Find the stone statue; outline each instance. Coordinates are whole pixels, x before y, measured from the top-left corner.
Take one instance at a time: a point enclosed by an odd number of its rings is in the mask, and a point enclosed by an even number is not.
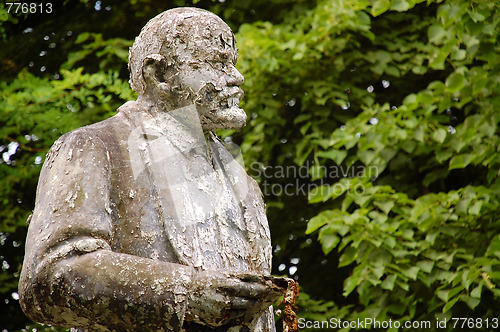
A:
[[[22,308],[29,317],[38,322],[93,331],[275,331],[271,304],[285,291],[289,279],[272,277],[270,235],[261,192],[257,184],[225,149],[212,130],[222,128],[238,129],[245,125],[246,115],[238,106],[242,93],[243,76],[234,68],[237,57],[234,35],[222,20],[210,12],[193,8],[179,8],[164,12],[151,20],[141,31],[130,51],[131,86],[138,92],[138,100],[123,104],[114,117],[67,133],[54,143],[44,163],[38,184],[36,206],[30,219],[25,258],[19,286]]]

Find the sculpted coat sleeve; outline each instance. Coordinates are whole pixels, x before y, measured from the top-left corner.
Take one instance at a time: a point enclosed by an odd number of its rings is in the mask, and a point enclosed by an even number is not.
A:
[[[38,186],[36,207],[30,222],[24,265],[19,287],[22,308],[33,319],[47,324],[90,328],[97,331],[105,327],[110,330],[180,330],[186,309],[186,294],[191,281],[192,268],[185,266],[111,251],[113,237],[113,211],[110,198],[112,189],[110,157],[103,142],[97,138],[85,134],[86,128],[64,135],[54,144],[43,167]]]

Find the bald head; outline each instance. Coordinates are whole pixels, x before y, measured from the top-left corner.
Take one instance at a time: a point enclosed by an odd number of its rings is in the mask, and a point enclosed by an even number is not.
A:
[[[146,24],[130,49],[129,59],[130,81],[131,87],[140,95],[146,91],[147,87],[143,75],[143,68],[148,58],[153,57],[160,58],[168,66],[195,59],[204,59],[215,52],[226,54],[235,63],[237,55],[235,47],[235,41],[233,33],[224,21],[214,14],[205,10],[196,8],[183,7],[169,10],[157,15]]]
[[[246,113],[238,106],[243,93],[240,87],[245,80],[236,68],[237,54],[234,36],[230,28],[216,15],[201,9],[184,7],[166,11],[149,21],[136,39],[130,51],[129,66],[131,77],[130,82],[132,87],[139,95],[138,101],[151,108],[163,112],[169,112],[192,104],[196,107],[202,127],[206,131],[223,128],[238,129],[246,124]]]

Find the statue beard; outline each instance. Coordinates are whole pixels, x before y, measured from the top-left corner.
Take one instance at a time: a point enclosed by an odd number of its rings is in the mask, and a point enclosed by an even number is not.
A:
[[[239,103],[243,95],[243,91],[238,86],[226,87],[221,89],[216,87],[211,83],[207,83],[200,89],[195,98],[195,103],[199,114],[202,127],[204,131],[208,131],[218,129],[240,129],[245,126],[247,117],[245,111],[239,107]]]

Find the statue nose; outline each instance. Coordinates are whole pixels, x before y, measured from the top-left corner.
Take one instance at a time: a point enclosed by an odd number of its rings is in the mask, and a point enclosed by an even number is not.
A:
[[[239,86],[243,84],[244,82],[244,76],[238,71],[234,65],[231,65],[230,68],[231,68],[227,76],[227,84],[231,86]]]

